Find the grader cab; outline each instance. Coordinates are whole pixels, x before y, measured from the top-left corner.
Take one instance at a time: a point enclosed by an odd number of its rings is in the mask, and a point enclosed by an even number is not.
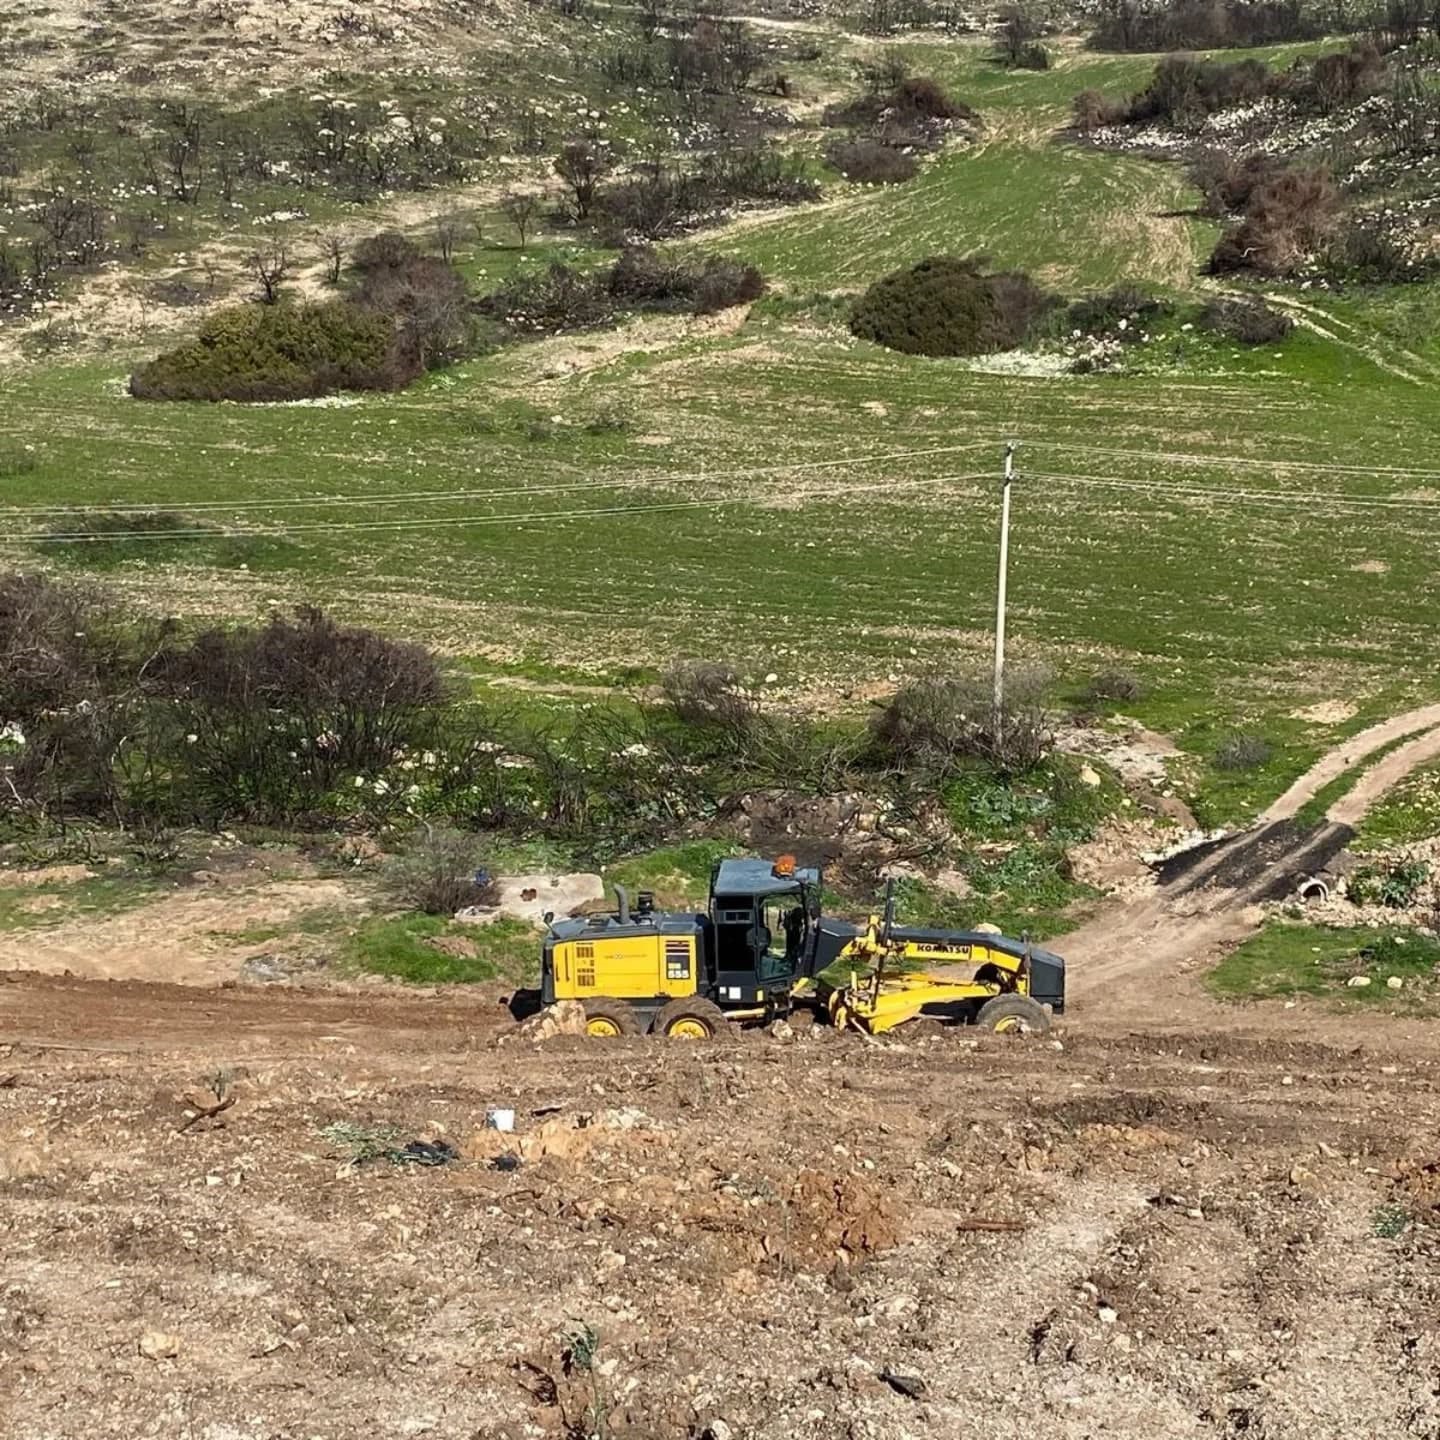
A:
[[[1026,942],[990,933],[914,929],[894,925],[894,893],[887,894],[885,910],[861,926],[821,915],[822,874],[783,855],[779,860],[724,859],[712,869],[707,910],[703,913],[659,911],[645,892],[632,904],[624,889],[617,889],[617,909],[611,914],[552,922],[543,950],[541,1001],[580,1000],[591,1036],[615,1036],[644,1033],[699,1039],[715,1036],[731,1020],[765,1022],[806,1006],[838,1024],[878,1034],[922,1015],[1004,1031],[1042,1031],[1064,1006],[1064,961]],[[945,973],[919,968],[936,962],[945,965]]]

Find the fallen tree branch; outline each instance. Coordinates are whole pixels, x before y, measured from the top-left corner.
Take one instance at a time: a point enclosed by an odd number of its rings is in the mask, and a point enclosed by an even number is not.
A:
[[[1023,1221],[973,1216],[961,1219],[957,1224],[956,1229],[961,1232],[996,1233],[1012,1233],[1023,1232],[1027,1227]]]

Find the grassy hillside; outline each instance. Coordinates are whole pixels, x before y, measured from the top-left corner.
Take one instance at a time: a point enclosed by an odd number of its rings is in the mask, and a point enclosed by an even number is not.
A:
[[[828,292],[851,291],[910,259],[979,249],[1069,295],[1126,281],[1195,296],[1214,227],[1183,215],[1192,201],[1177,168],[1063,144],[1054,134],[1076,89],[1136,85],[1155,57],[1089,55],[1069,45],[1048,74],[1000,72],[975,40],[914,45],[919,61],[982,111],[984,140],[947,149],[908,184],[878,190],[831,180],[818,204],[751,215],[691,241],[759,264],[773,290],[746,318],[663,319],[506,349],[433,377],[403,395],[284,406],[141,404],[123,393],[135,343],[106,355],[89,346],[9,366],[0,416],[0,485],[7,563],[93,569],[147,604],[199,614],[250,614],[304,599],[436,641],[480,668],[607,679],[644,673],[679,653],[723,654],[790,693],[839,692],[984,649],[993,606],[997,470],[1004,441],[1021,441],[1012,574],[1014,643],[1078,679],[1108,659],[1134,664],[1154,684],[1141,712],[1205,747],[1227,726],[1270,727],[1284,741],[1291,709],[1339,694],[1369,713],[1434,686],[1428,640],[1440,613],[1435,564],[1440,300],[1431,285],[1379,292],[1281,294],[1302,325],[1282,347],[1248,352],[1174,326],[1123,374],[1021,376],[984,362],[913,360],[853,340]],[[181,511],[195,529],[91,550],[40,538],[74,531],[64,507],[122,505]],[[504,240],[464,241],[458,259],[478,284],[569,252],[570,238],[553,232],[523,254]],[[835,89],[860,45],[817,26],[824,54],[804,72],[811,98]]]

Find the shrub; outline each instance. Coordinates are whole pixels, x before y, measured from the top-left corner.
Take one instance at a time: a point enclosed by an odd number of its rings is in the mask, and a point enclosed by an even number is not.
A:
[[[1081,134],[1089,134],[1098,129],[1122,123],[1128,116],[1128,108],[1126,102],[1091,88],[1077,93],[1072,102],[1072,127]]]
[[[874,283],[854,306],[849,324],[853,334],[905,353],[930,356],[974,355],[1012,348],[1023,341],[1039,317],[1055,303],[1022,272],[984,273],[979,259],[940,256],[923,261],[910,269],[898,271]]]
[[[981,759],[1003,774],[1021,773],[1038,766],[1053,746],[1053,717],[1050,703],[1051,679],[1046,671],[1014,667],[1008,675],[1004,711],[995,709],[991,676],[978,674],[922,678],[905,683],[872,721],[872,735],[884,755],[908,770],[919,770],[941,779],[954,774],[967,762]]]
[[[1286,275],[1324,249],[1338,222],[1339,198],[1328,172],[1324,167],[1285,169],[1259,183],[1249,196],[1242,224],[1222,235],[1207,265],[1211,273],[1222,274],[1249,270],[1268,275]]]
[[[913,155],[893,146],[864,138],[831,140],[826,150],[827,161],[846,178],[856,182],[886,184],[901,183],[914,177],[918,172],[918,162]]]
[[[448,828],[426,826],[402,853],[386,861],[379,876],[382,890],[397,905],[429,914],[450,915],[469,906],[494,905],[499,897],[498,887],[485,868],[481,849],[474,835]]]
[[[314,397],[342,389],[398,390],[418,373],[418,366],[397,352],[391,320],[343,301],[297,306],[243,306],[217,312],[204,322],[197,340],[164,353],[131,373],[130,393],[142,399],[272,401]]]
[[[1325,32],[1319,9],[1294,0],[1183,0],[1174,0],[1150,8],[1124,2],[1109,8],[1088,41],[1092,49],[1131,52],[1259,46],[1294,40],[1313,39]]]
[[[1215,750],[1214,763],[1217,769],[1228,772],[1244,772],[1261,768],[1272,758],[1273,748],[1264,738],[1249,733],[1238,732],[1225,738]]]
[[[1408,908],[1417,900],[1430,872],[1426,862],[1415,860],[1363,866],[1350,877],[1346,893],[1354,903],[1362,905],[1380,905],[1399,909]]]
[[[1147,688],[1144,682],[1135,672],[1119,667],[1108,667],[1094,674],[1086,688],[1086,697],[1094,701],[1134,701],[1144,698]]]
[[[1140,334],[1137,322],[1153,318],[1166,308],[1161,302],[1133,285],[1123,284],[1110,291],[1085,297],[1072,303],[1067,313],[1069,326],[1091,333],[1119,329],[1120,322],[1126,322],[1126,329],[1120,333],[1129,339],[1138,339]]]
[[[1203,328],[1245,345],[1256,346],[1279,343],[1293,331],[1294,323],[1290,317],[1258,300],[1217,299],[1207,303],[1200,313],[1198,324]]]

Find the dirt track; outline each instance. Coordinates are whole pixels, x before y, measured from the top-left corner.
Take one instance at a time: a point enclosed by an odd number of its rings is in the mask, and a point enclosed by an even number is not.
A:
[[[1203,999],[1194,971],[1254,922],[1253,904],[1346,840],[1342,825],[1309,832],[1283,820],[1171,864],[1162,891],[1106,914],[1067,942],[1076,1001],[1056,1043],[914,1030],[878,1043],[817,1028],[787,1040],[750,1032],[709,1047],[648,1040],[519,1042],[496,993],[179,986],[6,974],[0,983],[0,1415],[18,1440],[92,1440],[92,1436],[279,1437],[783,1437],[788,1440],[954,1437],[1430,1437],[1440,1436],[1440,1301],[1433,1207],[1440,1198],[1440,1072],[1428,1026],[1299,1007],[1238,1010]],[[350,1164],[320,1128],[336,1120],[457,1142],[464,1159],[436,1170]],[[187,1100],[220,1068],[231,1073],[234,1108],[183,1130]],[[563,1366],[567,1329],[598,1331],[594,1372]],[[517,1109],[514,1138],[482,1128],[492,1104]]]
[[[1176,858],[1163,868],[1158,886],[1150,895],[1105,906],[1097,916],[1064,939],[1071,992],[1082,1001],[1091,996],[1113,1013],[1184,1024],[1203,1003],[1189,977],[1255,932],[1264,921],[1262,903],[1292,895],[1301,879],[1320,870],[1353,836],[1353,829],[1382,795],[1420,765],[1440,756],[1440,705],[1429,705],[1375,724],[1335,746],[1292,784],[1251,829]],[[1320,826],[1303,826],[1294,818],[1331,783],[1406,736],[1412,737],[1372,762],[1328,810]]]
[[[823,1030],[786,1042],[755,1034],[716,1047],[558,1040],[538,1049],[509,1042],[492,997],[464,1001],[100,984],[26,978],[0,986],[4,1030],[115,1053],[15,1048],[0,1064],[0,1185],[6,1261],[0,1313],[0,1403],[21,1440],[104,1435],[522,1437],[588,1433],[589,1377],[561,1372],[562,1331],[576,1320],[599,1330],[602,1400],[612,1436],[693,1436],[719,1418],[735,1437],[1058,1436],[1433,1436],[1440,1319],[1429,1229],[1383,1238],[1390,1204],[1426,1210],[1432,1176],[1399,1187],[1383,1172],[1440,1119],[1436,1065],[1426,1052],[1390,1056],[1383,1027],[1328,1045],[1199,1029],[1184,1035],[1076,1020],[1057,1051],[1044,1042],[917,1035],[878,1046]],[[345,1169],[317,1128],[334,1119],[393,1121],[405,1136],[443,1131],[477,1157],[439,1170]],[[228,1060],[242,1098],[220,1125],[179,1131],[182,1091]],[[488,1162],[506,1141],[480,1130],[486,1105],[514,1104],[526,1163],[507,1174]],[[886,1368],[924,1383],[915,1399],[878,1377]],[[1015,1222],[1015,1233],[971,1232],[974,1221]],[[1304,1011],[1284,1017],[1288,1036],[1307,1033]]]

